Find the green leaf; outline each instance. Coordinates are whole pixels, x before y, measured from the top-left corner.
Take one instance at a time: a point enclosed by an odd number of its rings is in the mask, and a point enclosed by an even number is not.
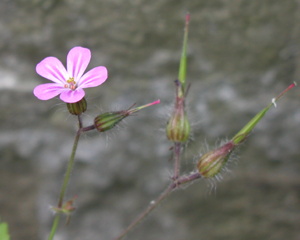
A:
[[[0,240],[10,240],[9,232],[8,231],[8,227],[7,223],[0,223]]]

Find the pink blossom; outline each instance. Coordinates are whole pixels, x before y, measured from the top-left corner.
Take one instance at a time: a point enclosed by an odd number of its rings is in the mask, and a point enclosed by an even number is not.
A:
[[[106,67],[102,66],[95,67],[84,74],[84,73],[91,59],[91,53],[89,49],[77,46],[70,50],[67,56],[67,70],[63,65],[60,60],[55,57],[47,57],[37,64],[36,71],[39,75],[53,82],[54,83],[47,83],[36,86],[33,92],[36,97],[41,100],[48,100],[55,97],[60,94],[60,99],[67,103],[74,103],[80,101],[85,95],[84,88],[97,87],[107,80],[108,75]]]

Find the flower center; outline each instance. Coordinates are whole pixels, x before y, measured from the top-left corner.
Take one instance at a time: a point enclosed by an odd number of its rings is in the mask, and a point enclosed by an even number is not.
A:
[[[71,77],[67,80],[67,84],[64,85],[64,88],[68,88],[72,90],[75,90],[77,86],[76,87],[76,82],[75,82],[73,77]]]

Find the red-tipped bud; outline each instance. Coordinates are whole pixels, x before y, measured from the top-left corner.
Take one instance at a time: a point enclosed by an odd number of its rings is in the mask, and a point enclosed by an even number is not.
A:
[[[87,103],[85,99],[86,98],[83,98],[79,101],[74,103],[67,103],[67,107],[69,111],[72,115],[80,115],[82,113],[86,111],[87,107]]]
[[[200,158],[197,164],[197,168],[199,172],[203,177],[208,178],[214,177],[216,175],[221,171],[231,154],[234,149],[235,149],[236,145],[231,141],[220,147],[205,154]]]
[[[94,125],[96,129],[100,132],[103,132],[111,129],[114,127],[125,118],[130,115],[146,107],[160,103],[160,99],[156,101],[139,107],[134,108],[130,107],[129,109],[120,111],[110,112],[104,113],[97,116],[94,120]]]

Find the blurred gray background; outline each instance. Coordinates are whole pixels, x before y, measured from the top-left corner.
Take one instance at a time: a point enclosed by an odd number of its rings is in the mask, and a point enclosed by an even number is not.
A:
[[[183,35],[184,18],[187,11],[191,14],[188,57],[188,80],[192,85],[188,98],[189,115],[193,126],[193,136],[186,148],[183,161],[183,174],[194,169],[194,164],[200,154],[218,145],[221,140],[232,137],[247,121],[270,102],[272,98],[294,81],[299,81],[300,49],[300,0],[217,0],[157,1],[135,0],[86,1],[82,0],[43,1],[39,0],[21,1],[1,0],[0,5],[0,55],[0,218],[9,224],[12,240],[36,240],[45,239],[50,229],[53,216],[49,207],[56,204],[76,128],[76,118],[69,115],[64,104],[58,98],[47,101],[38,101],[31,92],[36,85],[48,82],[35,73],[35,65],[47,56],[56,56],[64,62],[69,49],[77,45],[91,48],[92,58],[89,68],[101,65],[108,67],[109,79],[102,86],[86,90],[89,110],[83,115],[86,126],[93,121],[93,117],[102,112],[127,108],[134,103],[141,105],[161,98],[161,104],[144,110],[129,118],[117,128],[106,134],[90,133],[83,136],[79,145],[76,163],[69,188],[68,198],[78,195],[75,212],[68,227],[61,225],[56,240],[108,240],[114,237],[167,186],[172,169],[170,144],[165,137],[164,128],[172,107],[174,95],[173,81],[177,75]],[[293,240],[300,239],[300,149],[300,107],[299,103],[300,91],[296,88],[289,92],[262,120],[229,166],[230,172],[223,174],[223,181],[200,181],[175,193],[130,234],[126,239],[163,240],[269,239],[274,240],[288,239]]]

